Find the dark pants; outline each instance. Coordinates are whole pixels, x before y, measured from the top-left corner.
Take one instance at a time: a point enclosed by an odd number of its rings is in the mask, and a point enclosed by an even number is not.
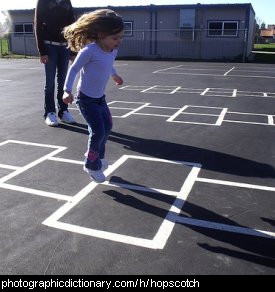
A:
[[[110,132],[112,128],[112,119],[110,111],[107,104],[105,100],[105,95],[99,99],[97,98],[91,98],[87,96],[80,92],[77,98],[76,103],[83,117],[86,121],[88,125],[89,136],[86,155],[85,160],[85,167],[93,170],[97,170],[101,169],[102,165],[100,159],[103,159],[105,155],[105,145],[109,136]]]
[[[56,72],[57,74],[57,90],[58,112],[58,116],[61,117],[64,111],[68,109],[68,105],[65,104],[62,99],[63,95],[63,88],[66,77],[70,55],[69,49],[65,46],[58,46],[49,44],[45,44],[47,49],[47,53],[49,60],[47,64],[45,64],[45,68],[46,82],[44,91],[45,95],[44,106],[44,117],[46,117],[47,113],[52,112],[56,112],[55,103],[55,84]]]

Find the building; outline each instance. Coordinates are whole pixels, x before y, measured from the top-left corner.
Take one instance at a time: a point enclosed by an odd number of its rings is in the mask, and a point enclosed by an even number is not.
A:
[[[275,43],[275,25],[268,25],[267,29],[263,29],[260,31],[260,35],[262,41],[263,39],[263,42],[268,43]]]
[[[245,60],[250,54],[252,50],[255,30],[255,13],[251,4],[197,4],[195,5],[157,5],[141,6],[107,7],[116,11],[123,17],[125,24],[125,36],[119,51],[119,57],[123,58],[174,59],[211,60]],[[37,55],[33,27],[34,9],[30,10],[13,10],[9,11],[13,24],[13,31],[10,35],[10,45],[12,53],[17,53],[31,55]],[[91,8],[75,8],[76,17],[101,7],[93,7]]]

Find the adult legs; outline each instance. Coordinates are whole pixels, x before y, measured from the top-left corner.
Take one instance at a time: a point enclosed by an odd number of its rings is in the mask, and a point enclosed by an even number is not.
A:
[[[55,101],[54,97],[55,91],[55,80],[57,64],[57,57],[58,59],[57,52],[57,46],[46,44],[47,49],[47,53],[49,60],[47,64],[45,64],[45,71],[46,81],[44,91],[44,117],[46,117],[49,112],[54,112],[56,111],[55,106]]]
[[[63,112],[67,110],[68,109],[68,105],[64,103],[62,99],[64,91],[63,90],[64,84],[66,77],[69,62],[70,52],[67,48],[66,46],[59,46],[58,49],[57,70],[57,91],[58,111],[58,115],[61,119],[62,118]]]

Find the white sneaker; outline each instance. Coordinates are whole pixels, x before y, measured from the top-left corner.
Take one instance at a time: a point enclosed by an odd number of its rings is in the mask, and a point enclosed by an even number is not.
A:
[[[84,168],[83,166],[84,171],[88,173],[92,179],[98,183],[103,183],[106,179],[106,178],[103,172],[101,171],[103,170],[93,170],[89,169],[84,166]]]
[[[52,112],[48,113],[46,117],[45,122],[48,126],[52,126],[53,127],[58,126],[58,123],[57,119],[56,114],[55,112]]]
[[[102,166],[101,170],[104,171],[108,168],[109,165],[107,160],[105,159],[101,159]]]
[[[61,119],[61,121],[68,124],[72,124],[76,123],[73,117],[69,111],[67,110],[63,112]]]

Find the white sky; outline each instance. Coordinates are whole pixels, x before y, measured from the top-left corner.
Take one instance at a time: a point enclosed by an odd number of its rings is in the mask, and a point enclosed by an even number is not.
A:
[[[71,0],[73,7],[86,7],[111,6],[137,6],[138,1],[138,5],[146,5],[153,4],[157,5],[184,4],[195,4],[199,3],[203,4],[207,4],[238,3],[251,3],[255,11],[257,17],[261,20],[267,24],[275,24],[275,0],[237,0],[138,0],[140,1],[132,0],[101,0],[97,2],[100,4],[98,5],[94,3],[98,1],[89,0]],[[27,9],[34,8],[37,0],[0,0],[0,10],[17,9]]]

